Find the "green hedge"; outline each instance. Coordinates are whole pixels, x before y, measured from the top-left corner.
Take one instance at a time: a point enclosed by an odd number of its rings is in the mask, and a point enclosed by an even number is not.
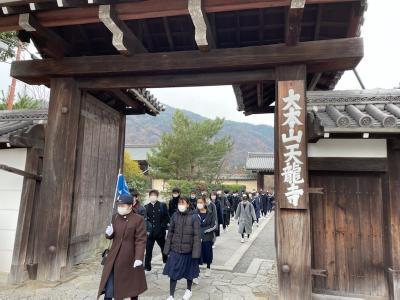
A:
[[[203,182],[196,182],[184,180],[168,180],[167,183],[167,190],[162,195],[167,198],[171,195],[173,187],[177,187],[181,189],[181,194],[188,196],[192,190],[196,190],[197,194],[199,195],[201,191],[205,189],[209,192],[213,190],[221,189],[223,190],[227,189],[231,191],[236,191],[234,190],[240,191],[245,190],[246,187],[243,185],[234,185],[212,184],[207,184]]]

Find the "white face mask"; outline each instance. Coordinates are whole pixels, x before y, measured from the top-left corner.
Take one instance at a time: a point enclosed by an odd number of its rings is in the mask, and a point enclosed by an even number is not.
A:
[[[157,196],[153,195],[149,197],[149,199],[151,203],[155,203],[157,200]]]
[[[197,197],[195,195],[191,195],[190,197],[191,199],[195,199]]]
[[[132,210],[132,208],[118,207],[117,210],[119,215],[123,216],[129,214]]]
[[[200,203],[198,203],[197,206],[198,209],[200,210],[204,208],[204,204]]]
[[[185,205],[178,205],[178,210],[182,213],[186,211],[187,210],[187,206]]]
[[[175,198],[176,198],[180,195],[175,193],[174,193],[173,196]]]
[[[214,196],[213,194],[211,197],[212,200],[215,200],[216,198],[215,194]]]

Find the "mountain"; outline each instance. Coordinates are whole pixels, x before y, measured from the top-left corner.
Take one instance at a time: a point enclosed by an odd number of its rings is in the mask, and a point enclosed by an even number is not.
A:
[[[271,152],[274,148],[274,131],[273,127],[265,125],[251,125],[253,124],[225,120],[224,125],[218,136],[230,136],[234,143],[233,149],[227,157],[227,164],[231,166],[243,167],[245,163],[248,152]],[[156,117],[147,115],[131,116],[127,116],[126,133],[126,144],[158,144],[163,133],[171,131],[172,118],[176,110],[175,108],[166,105],[166,110]],[[184,114],[194,121],[201,121],[207,119],[190,111],[182,110]]]

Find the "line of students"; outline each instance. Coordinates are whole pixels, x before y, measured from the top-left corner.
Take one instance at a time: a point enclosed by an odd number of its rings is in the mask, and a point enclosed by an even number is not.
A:
[[[187,288],[182,299],[187,300],[192,296],[192,285],[200,273],[199,264],[206,264],[205,277],[211,276],[211,266],[213,259],[213,249],[216,238],[220,233],[219,229],[221,224],[225,232],[233,215],[238,222],[243,243],[246,234],[248,239],[252,231],[253,222],[258,220],[254,203],[250,202],[245,192],[241,198],[237,192],[231,194],[227,191],[212,191],[209,198],[207,191],[202,191],[200,198],[196,199],[196,192],[192,192],[189,198],[181,195],[179,188],[174,188],[168,208],[166,204],[158,200],[159,193],[156,189],[149,192],[149,203],[143,208],[140,204],[139,195],[132,190],[132,195],[121,196],[117,201],[118,213],[113,216],[112,223],[106,228],[106,238],[114,240],[106,259],[100,284],[98,296],[105,293],[105,299],[119,299],[128,298],[135,299],[147,289],[145,271],[151,271],[151,263],[154,244],[158,244],[162,252],[162,259],[165,264],[163,274],[170,277],[170,294],[167,300],[173,300],[178,279],[187,279]]]

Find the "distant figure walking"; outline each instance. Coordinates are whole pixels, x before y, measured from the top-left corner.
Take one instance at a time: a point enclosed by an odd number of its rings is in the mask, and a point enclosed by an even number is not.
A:
[[[223,212],[220,201],[217,200],[217,192],[212,190],[210,198],[212,203],[215,205],[217,216],[217,228],[215,232],[216,236],[216,237],[220,236],[220,225],[224,223]],[[215,246],[214,244],[213,248]]]
[[[249,239],[250,235],[252,232],[252,226],[253,222],[256,218],[255,211],[253,205],[248,201],[248,197],[246,193],[244,193],[242,197],[242,201],[238,206],[235,217],[238,221],[239,225],[238,233],[241,234],[241,242],[243,243],[245,240],[245,233],[247,236],[247,240]]]
[[[266,193],[261,189],[260,189],[261,207],[262,216],[263,218],[267,216],[268,208],[268,194]]]
[[[257,224],[257,228],[259,225],[259,221],[261,214],[261,205],[262,205],[260,197],[258,193],[257,192],[253,194],[252,203],[253,206],[255,211],[256,218],[255,220]]]
[[[198,217],[190,208],[190,203],[189,199],[182,196],[178,202],[178,211],[172,216],[166,243],[164,249],[164,254],[169,255],[164,269],[163,274],[169,276],[170,280],[170,295],[167,300],[173,300],[178,280],[185,278],[187,281],[187,288],[183,297],[184,300],[190,299],[192,295],[192,289],[193,279],[197,278],[200,272],[199,267],[199,259],[201,255],[200,221]]]
[[[178,206],[178,202],[180,198],[181,192],[179,188],[176,187],[172,189],[172,197],[169,202],[169,215],[172,216],[177,210]]]

